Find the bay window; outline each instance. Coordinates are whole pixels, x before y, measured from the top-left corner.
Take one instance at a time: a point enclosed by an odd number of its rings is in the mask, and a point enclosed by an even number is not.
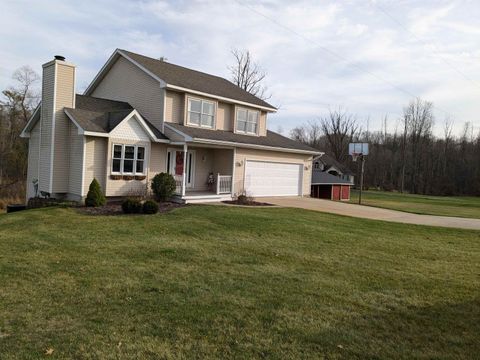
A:
[[[145,168],[145,147],[136,145],[115,144],[113,145],[112,160],[112,174],[124,174],[129,175],[144,174]]]
[[[243,108],[237,108],[236,121],[236,132],[248,134],[257,134],[258,130],[259,113],[258,111],[250,110]]]
[[[188,98],[188,124],[203,127],[210,128],[214,128],[215,106],[214,102],[201,99]]]

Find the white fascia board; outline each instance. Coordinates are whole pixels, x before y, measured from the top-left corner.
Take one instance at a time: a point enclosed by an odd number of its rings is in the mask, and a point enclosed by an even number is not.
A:
[[[41,106],[41,102],[40,101],[27,123],[24,127],[20,135],[20,137],[25,138],[29,138],[30,136],[30,130],[34,125],[33,121],[38,111],[40,111]]]
[[[328,182],[326,183],[311,183],[311,185],[340,185],[347,186],[351,186],[354,184],[348,183],[338,183]]]
[[[272,151],[286,152],[304,154],[312,155],[313,154],[321,154],[321,152],[309,151],[305,150],[277,147],[261,145],[251,144],[247,144],[234,142],[214,140],[197,138],[193,138],[195,139],[191,142],[197,143],[208,144],[215,144],[222,145],[233,146],[241,148],[247,148],[260,149]]]
[[[146,73],[159,82],[161,87],[165,87],[167,85],[166,82],[147,69],[136,61],[134,60],[122,51],[123,50],[117,49],[116,51],[122,56],[126,59],[128,60],[139,68]]]
[[[77,126],[78,130],[78,134],[81,135],[85,133],[84,129],[82,128],[74,118],[68,111],[68,110],[64,108],[64,111],[68,118]]]
[[[101,79],[106,71],[107,71],[117,58],[118,54],[118,49],[116,49],[109,58],[96,75],[92,81],[84,92],[83,95],[89,95],[94,88],[96,87],[97,81]]]
[[[185,92],[200,95],[206,97],[214,98],[218,100],[222,100],[223,101],[242,105],[250,107],[255,108],[261,109],[270,112],[277,112],[277,109],[258,105],[229,98],[211,94],[182,87],[174,85],[168,84],[166,84],[166,88],[169,89]]]

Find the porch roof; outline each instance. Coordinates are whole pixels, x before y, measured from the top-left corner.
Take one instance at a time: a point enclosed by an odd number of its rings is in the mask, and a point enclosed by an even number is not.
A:
[[[174,123],[165,123],[165,126],[172,128],[175,131],[191,138],[193,142],[212,141],[225,142],[235,144],[253,145],[266,147],[300,151],[315,154],[320,154],[320,151],[302,143],[290,139],[272,131],[267,130],[267,136],[256,136],[237,134],[233,132],[221,130],[213,130],[187,126]]]

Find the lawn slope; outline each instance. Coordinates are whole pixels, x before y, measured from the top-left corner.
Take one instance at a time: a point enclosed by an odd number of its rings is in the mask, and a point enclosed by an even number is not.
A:
[[[449,197],[421,195],[404,194],[392,192],[372,191],[364,191],[362,195],[362,204],[365,205],[402,211],[420,214],[474,218],[480,219],[480,197]],[[352,191],[350,202],[358,203],[358,191]]]
[[[480,308],[479,289],[480,259],[480,232],[386,223],[286,208],[252,209],[216,206],[189,206],[164,215],[100,217],[81,215],[70,209],[38,209],[0,216],[0,353],[2,359],[39,359],[48,347],[54,350],[52,358],[151,359],[164,358],[385,358],[475,358],[480,352]]]

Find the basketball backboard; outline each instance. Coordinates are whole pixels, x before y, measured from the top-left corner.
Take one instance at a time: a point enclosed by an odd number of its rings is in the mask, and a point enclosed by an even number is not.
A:
[[[349,146],[349,155],[354,156],[358,156],[360,155],[367,156],[369,152],[368,145],[368,143],[350,143]]]

